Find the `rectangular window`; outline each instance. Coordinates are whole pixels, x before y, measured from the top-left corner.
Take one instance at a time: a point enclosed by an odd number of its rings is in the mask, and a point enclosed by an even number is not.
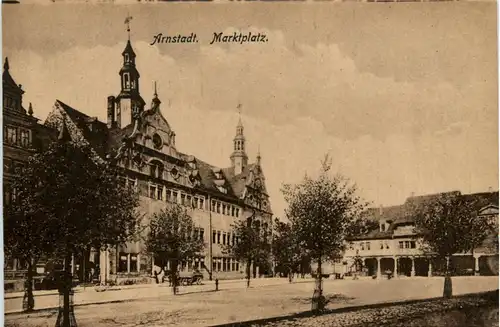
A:
[[[221,232],[219,231],[217,231],[217,244],[220,244],[221,238]]]
[[[410,241],[410,247],[411,249],[415,249],[416,247],[416,242],[414,241]]]
[[[217,211],[215,212],[220,213],[221,213],[221,203],[218,202],[217,205]]]
[[[187,204],[186,203],[186,195],[181,193],[181,200],[180,204],[183,205]]]
[[[362,251],[364,251],[365,247],[363,242],[361,242],[360,245]]]
[[[236,237],[233,233],[232,238],[232,245],[234,245],[236,240]]]
[[[131,254],[130,257],[130,272],[137,272],[138,263],[137,260],[137,254]]]
[[[201,240],[204,240],[204,229],[202,228],[200,228],[199,233],[200,236],[199,236]]]
[[[239,210],[240,209],[236,208],[236,217],[239,217]]]
[[[5,133],[6,137],[6,142],[9,144],[13,144],[13,145],[17,144],[17,130],[16,128],[7,126],[6,129]]]
[[[214,201],[212,201],[211,206],[212,210],[211,208],[211,211],[214,212],[216,211],[216,202]]]
[[[178,192],[174,191],[172,193],[172,202],[177,203],[178,203]]]
[[[232,271],[236,271],[236,265],[234,260],[230,260],[232,261],[231,264],[231,269]]]
[[[239,271],[239,262],[236,262],[236,271]]]
[[[30,145],[30,132],[27,130],[21,130],[21,146],[24,147],[28,148]]]
[[[201,198],[199,200],[199,207],[200,209],[204,209],[204,200],[205,199]]]
[[[402,249],[404,248],[404,242],[400,241],[399,244],[399,248]]]
[[[186,197],[186,204],[187,206],[191,206],[191,197],[192,196],[188,195]]]
[[[410,248],[410,242],[409,241],[405,241],[405,246],[406,250],[408,248]]]
[[[162,191],[163,188],[160,186],[158,186],[157,193],[157,199],[159,200],[163,200]]]
[[[216,259],[214,257],[214,260],[212,264],[212,271],[216,271],[217,267]]]
[[[233,216],[234,218],[235,214],[235,208],[233,207],[231,207],[231,216]]]
[[[216,242],[216,231],[213,231],[212,242],[214,245]]]
[[[119,259],[118,272],[127,272],[127,265],[128,257],[127,253],[120,253]]]
[[[366,248],[369,252],[370,250],[370,242],[366,242]]]
[[[149,197],[155,199],[156,197],[156,193],[157,189],[156,186],[152,185],[150,185],[149,188]]]
[[[222,265],[221,259],[220,257],[217,261],[217,271],[221,271]]]

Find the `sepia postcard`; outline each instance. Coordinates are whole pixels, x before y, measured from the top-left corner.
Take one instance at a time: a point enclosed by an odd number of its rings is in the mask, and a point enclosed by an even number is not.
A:
[[[499,178],[497,2],[380,2],[267,1],[189,2],[134,1],[124,2],[2,1],[3,252],[4,327],[204,326],[498,327],[498,230]]]

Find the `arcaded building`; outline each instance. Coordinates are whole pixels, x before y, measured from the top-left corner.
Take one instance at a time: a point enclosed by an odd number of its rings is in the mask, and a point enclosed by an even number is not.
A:
[[[140,196],[140,208],[146,217],[174,203],[185,206],[197,226],[199,235],[205,240],[205,252],[201,257],[182,264],[183,271],[198,269],[208,278],[211,273],[215,278],[240,278],[244,276],[244,265],[222,252],[222,245],[236,241],[231,226],[237,220],[246,219],[256,211],[256,221],[264,228],[271,228],[272,213],[262,167],[260,154],[256,155],[255,161],[250,164],[246,151],[246,140],[241,119],[235,123],[235,135],[232,143],[217,145],[228,149],[228,167],[214,166],[195,156],[181,152],[176,145],[177,134],[161,111],[161,102],[156,93],[148,106],[140,93],[140,75],[132,45],[129,39],[121,55],[122,66],[119,73],[121,87],[118,94],[107,98],[107,122],[102,122],[58,100],[47,118],[45,125],[58,131],[65,130],[72,139],[90,145],[97,156],[105,160],[111,160],[124,170],[123,182],[134,187]],[[139,241],[105,251],[91,251],[81,258],[76,258],[75,263],[99,266],[101,279],[122,281],[128,279],[147,279],[157,269],[154,258],[150,253],[146,253],[144,243]],[[252,268],[255,275],[269,272],[267,263],[259,263]],[[183,137],[180,130],[178,136]]]
[[[369,218],[378,222],[379,227],[365,235],[354,238],[348,246],[343,259],[344,267],[344,273],[353,272],[360,268],[354,264],[354,258],[360,258],[363,262],[363,274],[380,277],[387,274],[399,276],[425,276],[442,275],[444,271],[444,261],[429,257],[422,249],[421,236],[415,230],[415,225],[411,210],[416,203],[421,205],[440,195],[434,194],[420,196],[411,196],[401,205],[373,208],[368,211]],[[456,253],[451,259],[450,266],[454,275],[498,275],[498,249],[495,240],[499,237],[493,230],[489,235],[478,248],[471,253]],[[499,193],[490,191],[481,193],[464,194],[465,199],[475,204],[477,212],[477,219],[491,220],[498,225],[498,209]],[[450,192],[460,194],[460,191]]]

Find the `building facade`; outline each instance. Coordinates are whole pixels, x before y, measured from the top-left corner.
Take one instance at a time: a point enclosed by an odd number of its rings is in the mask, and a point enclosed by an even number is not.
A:
[[[378,222],[379,228],[352,240],[345,253],[343,261],[344,267],[344,273],[351,273],[361,269],[360,265],[355,262],[362,260],[362,273],[371,276],[381,277],[390,274],[396,276],[430,276],[444,274],[444,262],[427,256],[422,250],[422,238],[415,232],[415,223],[411,216],[411,204],[424,202],[438,195],[427,195],[425,196],[413,196],[407,199],[404,204],[396,206],[373,208],[369,210],[369,218]],[[495,239],[499,237],[493,231],[473,253],[457,253],[451,259],[452,274],[459,275],[498,275],[498,251]],[[465,194],[466,199],[477,204],[478,219],[490,219],[498,225],[498,192],[484,192],[486,193]]]
[[[87,115],[58,100],[46,120],[45,125],[58,132],[64,131],[71,139],[91,146],[96,157],[113,162],[123,170],[123,183],[134,187],[140,196],[140,210],[146,218],[159,210],[175,203],[185,206],[197,226],[199,235],[205,240],[206,249],[202,257],[181,264],[181,269],[187,272],[198,268],[207,278],[211,276],[218,279],[243,277],[245,268],[243,264],[223,253],[222,246],[236,241],[231,226],[235,221],[248,218],[256,212],[255,219],[263,228],[271,228],[272,213],[259,153],[254,163],[249,163],[242,121],[237,122],[233,144],[227,144],[232,152],[228,159],[229,167],[216,167],[194,156],[181,152],[176,145],[176,134],[160,110],[161,102],[155,91],[151,104],[147,106],[139,90],[140,75],[135,61],[136,55],[129,39],[122,54],[122,65],[119,74],[121,88],[117,96],[108,96],[107,103],[107,119],[105,123]],[[75,260],[76,264],[99,268],[101,280],[113,280],[146,279],[161,268],[155,265],[155,259],[150,253],[146,253],[144,242],[137,241],[104,251],[92,251]],[[268,266],[263,263],[252,267],[254,275],[268,273]]]
[[[43,150],[43,145],[48,143],[54,138],[54,134],[52,130],[40,124],[38,119],[34,115],[33,105],[30,102],[27,111],[23,104],[23,95],[25,92],[20,84],[17,84],[11,74],[8,58],[4,61],[2,80],[3,94],[3,129],[4,133],[3,144],[3,200],[4,206],[7,206],[16,200],[16,192],[12,188],[10,184],[14,175],[19,173],[32,153]],[[6,284],[10,288],[15,289],[23,286],[21,281],[25,276],[26,272],[26,263],[21,260],[6,255],[4,258],[4,273]]]

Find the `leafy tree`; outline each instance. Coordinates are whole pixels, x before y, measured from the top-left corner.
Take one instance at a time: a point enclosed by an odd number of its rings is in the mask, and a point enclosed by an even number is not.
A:
[[[269,231],[261,227],[258,220],[254,219],[256,212],[255,210],[253,215],[249,217],[246,221],[240,220],[234,223],[232,227],[236,242],[232,242],[225,245],[222,245],[224,253],[229,255],[241,262],[246,262],[246,270],[247,288],[250,284],[251,273],[250,269],[252,262],[254,264],[268,260],[271,251],[270,236]]]
[[[325,156],[319,177],[313,178],[306,176],[300,184],[294,185],[284,185],[282,191],[288,204],[286,212],[295,230],[298,241],[318,265],[316,293],[319,300],[318,309],[322,309],[324,305],[322,291],[322,279],[321,268],[324,261],[332,261],[343,254],[346,238],[352,230],[352,225],[361,214],[366,206],[356,194],[357,189],[355,185],[351,185],[348,179],[339,175],[332,177],[328,174],[331,165],[328,156]]]
[[[185,208],[178,204],[174,204],[154,214],[151,219],[149,226],[149,230],[146,241],[146,246],[147,252],[151,253],[157,258],[162,269],[166,266],[167,262],[170,262],[170,270],[169,272],[174,294],[177,293],[178,280],[177,276],[179,263],[200,257],[205,246],[203,239],[196,233],[196,228],[191,216],[187,212]]]
[[[476,207],[474,202],[469,200],[458,192],[440,194],[426,201],[419,203],[413,203],[410,208],[410,214],[414,215],[416,228],[416,232],[422,236],[422,247],[425,252],[445,260],[445,281],[443,295],[446,299],[452,296],[452,283],[450,275],[450,260],[452,255],[456,253],[463,253],[471,251],[481,243],[487,235],[491,227],[489,221],[478,219]]]
[[[301,262],[306,255],[297,240],[291,223],[287,222],[283,222],[276,218],[273,227],[274,232],[272,238],[272,251],[273,257],[278,267],[283,267],[287,269],[289,280],[291,283],[293,273],[299,271]]]
[[[125,187],[121,181],[119,171],[96,157],[92,150],[86,146],[69,141],[61,140],[50,145],[46,151],[38,153],[30,157],[23,172],[15,177],[12,186],[16,193],[16,200],[7,211],[4,221],[6,240],[5,246],[13,256],[21,256],[34,263],[42,255],[64,257],[64,282],[60,289],[64,294],[64,309],[62,319],[64,326],[70,326],[69,297],[71,286],[71,275],[70,266],[72,254],[80,252],[91,246],[97,249],[113,246],[126,242],[135,232],[137,224],[136,208],[138,203],[138,197],[133,191]],[[28,280],[32,275],[34,270],[30,267]]]

